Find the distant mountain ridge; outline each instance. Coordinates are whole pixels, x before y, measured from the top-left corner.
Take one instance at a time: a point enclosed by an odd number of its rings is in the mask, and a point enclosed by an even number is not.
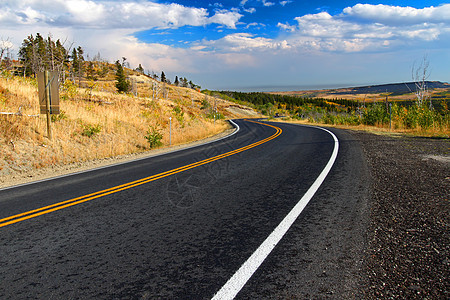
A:
[[[331,90],[327,93],[336,95],[343,94],[370,94],[383,93],[404,94],[414,92],[416,89],[414,82],[407,82],[403,83],[397,83],[378,85],[367,86],[355,87],[336,89]],[[450,89],[450,84],[438,81],[426,81],[426,85],[427,85],[429,89]]]

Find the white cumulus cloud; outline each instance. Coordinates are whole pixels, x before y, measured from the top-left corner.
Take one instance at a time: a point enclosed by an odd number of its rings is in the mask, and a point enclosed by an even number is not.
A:
[[[78,0],[55,0],[51,2],[44,0],[33,0],[15,1],[7,0],[7,3],[0,3],[0,25],[5,26],[44,24],[63,27],[68,26],[78,28],[134,28],[138,29],[147,28],[176,28],[188,25],[195,26],[201,26],[213,23],[226,26],[234,29],[242,15],[234,11],[221,10],[210,16],[205,8],[188,7],[174,3],[166,4],[147,1],[122,1],[104,0],[100,1]]]
[[[67,45],[72,43],[76,46],[80,45],[84,48],[86,53],[95,54],[99,51],[103,57],[113,61],[123,56],[127,57],[131,65],[137,66],[140,62],[146,69],[186,72],[195,72],[204,60],[212,61],[204,56],[217,57],[212,53],[206,54],[205,46],[183,48],[170,46],[159,43],[148,43],[140,41],[134,36],[137,31],[155,28],[162,29],[168,29],[186,26],[205,26],[209,24],[215,24],[229,28],[234,29],[242,16],[237,10],[226,10],[219,7],[211,14],[206,8],[189,7],[173,3],[161,3],[157,1],[129,0],[101,0],[97,1],[85,0],[0,0],[0,19],[1,37],[10,38],[16,49],[20,48],[21,41],[31,34],[40,33],[45,36],[50,32],[55,39],[67,40]]]
[[[386,24],[418,24],[426,22],[427,23],[445,23],[450,24],[450,4],[444,4],[437,7],[427,7],[420,9],[409,7],[392,6],[380,4],[378,5],[362,4],[358,4],[352,7],[348,7],[343,10],[345,15],[367,20],[374,22]]]
[[[450,4],[436,7],[428,7],[421,9],[384,5],[358,4],[352,7],[345,8],[342,14],[333,16],[326,12],[305,15],[295,18],[296,25],[279,23],[277,27],[292,33],[288,40],[290,44],[320,51],[333,51],[356,52],[367,50],[374,50],[422,41],[428,42],[440,39],[442,35],[448,35],[450,31]]]
[[[215,12],[217,13],[213,16],[209,18],[208,23],[213,23],[222,24],[228,27],[229,28],[236,29],[236,25],[239,20],[242,16],[242,15],[237,12],[233,11],[222,11],[220,12]]]
[[[213,47],[222,51],[227,51],[236,52],[256,50],[266,50],[289,49],[290,46],[286,40],[276,41],[272,39],[261,37],[254,36],[253,34],[247,33],[237,33],[233,34],[230,34],[218,40],[214,41],[210,41],[206,42],[208,45]]]

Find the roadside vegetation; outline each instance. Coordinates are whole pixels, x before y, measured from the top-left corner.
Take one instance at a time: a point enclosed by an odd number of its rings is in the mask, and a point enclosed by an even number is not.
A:
[[[84,59],[84,51],[80,46],[71,50],[64,47],[64,43],[58,40],[54,42],[50,36],[46,40],[39,35],[35,37],[31,36],[25,40],[19,54],[19,61],[3,57],[0,64],[0,182],[2,177],[50,166],[94,160],[147,151],[159,147],[186,143],[206,138],[222,132],[231,126],[223,119],[246,116],[229,112],[227,108],[236,104],[214,98],[197,91],[200,87],[183,77],[176,77],[177,84],[171,84],[162,71],[161,77],[154,74],[145,74],[141,65],[135,69],[130,69],[125,57],[113,64],[101,59],[99,54],[93,59]],[[46,115],[40,114],[36,73],[43,70],[58,70],[60,77],[60,114],[51,114],[52,139],[47,138]]]
[[[361,99],[323,98],[313,98],[265,93],[249,93],[222,91],[217,93],[228,99],[235,99],[238,103],[250,105],[261,113],[270,117],[282,116],[284,120],[296,121],[316,124],[339,125],[399,132],[422,135],[449,137],[450,116],[448,108],[450,101],[450,89],[429,94],[426,100],[419,102],[415,100],[400,100],[390,101],[388,93],[377,98],[372,98],[370,102],[365,101],[365,97]]]
[[[172,117],[172,145],[185,143],[207,137],[225,130],[229,125],[224,121],[215,121],[208,117],[210,110],[201,110],[201,101],[205,101],[204,95],[186,88],[179,88],[175,91],[170,88],[167,98],[151,98],[102,90],[97,88],[91,89],[75,87],[69,80],[62,86],[60,106],[61,114],[52,116],[52,140],[47,139],[46,119],[45,115],[40,115],[36,80],[4,74],[0,79],[0,111],[10,113],[0,115],[0,138],[1,148],[0,173],[8,174],[11,168],[18,170],[27,170],[31,168],[41,168],[53,164],[83,161],[145,151],[163,145],[169,145],[169,118]],[[224,110],[223,105],[219,109]]]

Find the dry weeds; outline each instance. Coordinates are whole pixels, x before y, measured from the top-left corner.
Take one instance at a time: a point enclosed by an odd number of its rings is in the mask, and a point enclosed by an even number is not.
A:
[[[165,100],[160,95],[152,101],[151,80],[138,83],[138,96],[118,94],[113,91],[113,84],[106,82],[96,85],[91,89],[76,88],[71,85],[72,93],[62,91],[60,104],[61,114],[53,116],[52,129],[53,137],[51,141],[47,138],[46,115],[39,115],[38,94],[36,80],[11,77],[9,78],[0,78],[0,111],[16,113],[20,110],[23,115],[0,115],[0,179],[17,173],[58,165],[148,151],[150,146],[144,136],[151,127],[158,129],[163,135],[162,142],[166,147],[169,143],[169,118],[172,117],[172,145],[182,144],[212,136],[229,128],[228,122],[222,120],[214,121],[206,117],[206,111],[201,109],[201,102],[206,96],[191,89],[167,86],[168,96]],[[231,104],[221,100],[217,105],[220,112],[229,117],[245,117],[245,115],[232,115],[226,111]],[[214,99],[207,97],[208,102],[212,103]]]

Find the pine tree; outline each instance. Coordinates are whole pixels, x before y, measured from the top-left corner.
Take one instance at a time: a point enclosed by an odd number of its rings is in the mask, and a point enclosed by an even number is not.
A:
[[[59,65],[57,68],[60,70],[61,70],[68,66],[68,51],[64,46],[59,39],[56,41],[55,58]]]
[[[78,56],[77,49],[75,48],[73,48],[71,56],[72,61],[71,68],[71,74],[73,83],[75,84],[75,77],[78,72],[78,66],[79,68],[78,60]]]
[[[78,71],[78,58],[77,49],[75,48],[73,48],[71,57],[72,61],[72,66],[74,73],[77,73]]]
[[[48,70],[48,66],[46,63],[46,55],[47,51],[45,41],[43,37],[38,33],[36,35],[34,56],[36,65],[35,72],[42,71],[46,69]]]
[[[121,64],[118,59],[115,64],[116,64],[116,83],[115,85],[119,93],[125,93],[129,91],[130,89],[130,82],[127,81],[126,78],[122,64]]]
[[[161,80],[160,81],[164,83],[166,82],[166,77],[163,71],[162,70],[161,77],[160,76]]]
[[[175,86],[179,86],[179,80],[177,76],[175,78],[174,84]]]
[[[35,68],[34,57],[34,46],[35,40],[32,34],[28,38],[23,40],[22,45],[18,53],[19,59],[22,63],[24,67],[24,76],[30,76],[31,74],[36,72]]]
[[[83,56],[84,52],[80,45],[74,52],[75,53],[76,51],[76,58],[77,56],[76,62],[73,62],[76,75],[78,75],[78,84],[80,87],[81,83],[81,78],[83,74],[83,66],[84,58]]]
[[[59,39],[55,43],[52,39],[50,34],[45,40],[38,32],[34,38],[32,34],[25,39],[24,39],[18,54],[20,60],[24,67],[24,75],[31,75],[39,71],[50,70],[55,70],[62,71],[64,68],[67,61],[67,51],[64,47]]]

